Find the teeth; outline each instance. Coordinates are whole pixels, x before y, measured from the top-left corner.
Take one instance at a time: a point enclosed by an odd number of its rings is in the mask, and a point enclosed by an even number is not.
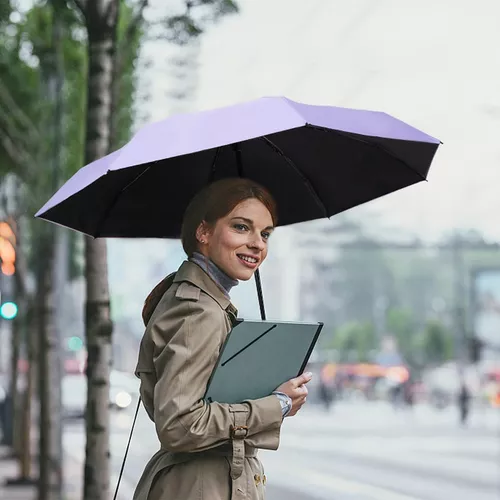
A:
[[[250,263],[257,263],[257,259],[254,258],[241,255],[240,254],[239,258],[246,261]]]

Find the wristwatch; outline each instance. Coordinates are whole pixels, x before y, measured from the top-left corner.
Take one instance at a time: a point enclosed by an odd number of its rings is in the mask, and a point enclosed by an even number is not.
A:
[[[292,408],[292,401],[290,397],[284,393],[276,391],[272,393],[277,396],[281,405],[282,415],[283,418],[287,416],[291,410]]]

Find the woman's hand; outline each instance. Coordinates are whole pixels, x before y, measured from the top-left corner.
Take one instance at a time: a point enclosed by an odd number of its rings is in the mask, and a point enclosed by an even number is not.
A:
[[[281,392],[289,396],[292,401],[292,408],[287,416],[294,416],[306,402],[308,391],[306,385],[312,378],[312,373],[307,372],[280,385],[276,390],[277,392]]]

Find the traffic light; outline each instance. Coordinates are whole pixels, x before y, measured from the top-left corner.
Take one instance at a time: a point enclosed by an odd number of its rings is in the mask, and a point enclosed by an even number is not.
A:
[[[17,316],[18,310],[17,304],[13,302],[4,302],[0,307],[0,317],[7,320],[12,320]]]
[[[9,220],[10,221],[0,221],[0,252],[1,272],[6,275],[11,277],[15,272],[16,250],[16,240],[13,221]]]
[[[67,346],[69,350],[74,352],[79,351],[83,348],[83,341],[80,337],[76,336],[73,336],[69,338],[67,342]]]

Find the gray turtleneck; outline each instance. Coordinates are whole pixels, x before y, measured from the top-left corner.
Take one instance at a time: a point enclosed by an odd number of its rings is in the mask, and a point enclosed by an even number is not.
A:
[[[238,285],[238,280],[235,280],[230,277],[215,264],[209,258],[198,252],[194,252],[192,256],[188,259],[193,262],[202,268],[214,281],[222,290],[228,298],[231,290],[234,286]]]

